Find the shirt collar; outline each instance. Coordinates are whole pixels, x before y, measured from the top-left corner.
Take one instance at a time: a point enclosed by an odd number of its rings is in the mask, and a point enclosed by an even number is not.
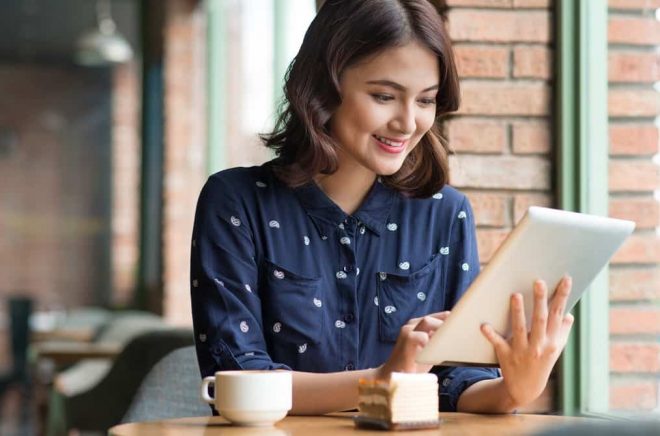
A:
[[[348,221],[351,217],[342,210],[325,194],[315,182],[311,182],[301,187],[295,189],[295,193],[308,214],[312,219],[321,236],[327,235],[326,225],[337,226]],[[397,192],[383,185],[380,181],[376,181],[359,208],[352,216],[377,235],[381,234],[386,224]]]

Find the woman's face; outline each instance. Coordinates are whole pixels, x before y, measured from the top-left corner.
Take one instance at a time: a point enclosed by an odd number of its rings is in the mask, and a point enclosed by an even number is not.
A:
[[[367,170],[378,175],[391,175],[398,171],[408,155],[434,123],[436,107],[436,95],[439,83],[439,67],[437,58],[433,52],[415,41],[402,46],[387,49],[345,70],[340,80],[342,102],[329,122],[331,134],[338,143],[339,170],[346,170],[352,167]]]

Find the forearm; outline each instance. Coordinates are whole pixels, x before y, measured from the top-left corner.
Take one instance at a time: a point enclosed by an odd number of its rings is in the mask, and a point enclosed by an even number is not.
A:
[[[503,378],[500,377],[495,379],[483,380],[473,384],[460,395],[457,406],[457,412],[482,413],[512,413],[518,407],[511,398],[505,386]]]
[[[297,415],[316,415],[358,408],[358,379],[363,378],[378,378],[377,369],[366,369],[368,370],[350,371],[320,374],[304,372],[293,372],[293,406],[290,414]]]

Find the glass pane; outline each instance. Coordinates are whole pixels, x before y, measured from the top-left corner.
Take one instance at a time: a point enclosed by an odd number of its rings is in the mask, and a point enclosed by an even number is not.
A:
[[[139,157],[139,54],[120,64],[80,65],[78,43],[91,32],[98,32],[98,23],[111,18],[116,25],[114,34],[130,44],[134,53],[139,53],[139,12],[137,2],[112,2],[112,8],[96,9],[96,2],[85,0],[66,0],[55,2],[32,0],[9,0],[0,3],[0,175],[0,257],[3,273],[0,277],[0,290],[9,293],[23,292],[33,296],[37,310],[55,308],[59,310],[89,304],[123,303],[130,297],[137,256],[137,229]],[[112,171],[120,171],[123,177],[114,177]],[[118,292],[114,301],[112,293],[115,286]]]
[[[660,116],[660,41],[657,36],[660,29],[658,1],[619,1],[609,0],[609,127],[610,149],[609,181],[610,193],[610,216],[635,220],[637,227],[635,233],[614,258],[610,268],[610,397],[609,404],[611,411],[630,413],[649,412],[660,415],[660,189],[658,143],[658,132]]]
[[[305,32],[315,13],[314,0],[251,0],[247,1],[229,0],[225,6],[227,13],[227,95],[225,100],[227,117],[226,141],[228,145],[226,162],[228,167],[253,165],[261,163],[271,158],[270,151],[264,147],[257,135],[269,131],[273,126],[275,110],[282,85],[282,78],[276,75],[276,71],[283,70],[282,65],[288,65],[297,52]],[[276,46],[281,43],[281,51],[276,53]],[[276,58],[280,52],[281,59]]]

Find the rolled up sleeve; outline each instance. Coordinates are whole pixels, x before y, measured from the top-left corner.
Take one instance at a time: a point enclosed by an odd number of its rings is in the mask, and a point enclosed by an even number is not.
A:
[[[191,255],[191,298],[197,355],[202,376],[209,376],[220,370],[241,369],[290,369],[286,365],[273,362],[268,353],[262,329],[262,320],[259,277],[254,244],[247,213],[238,199],[233,198],[231,188],[218,177],[211,177],[203,188],[198,201],[193,231]]]

